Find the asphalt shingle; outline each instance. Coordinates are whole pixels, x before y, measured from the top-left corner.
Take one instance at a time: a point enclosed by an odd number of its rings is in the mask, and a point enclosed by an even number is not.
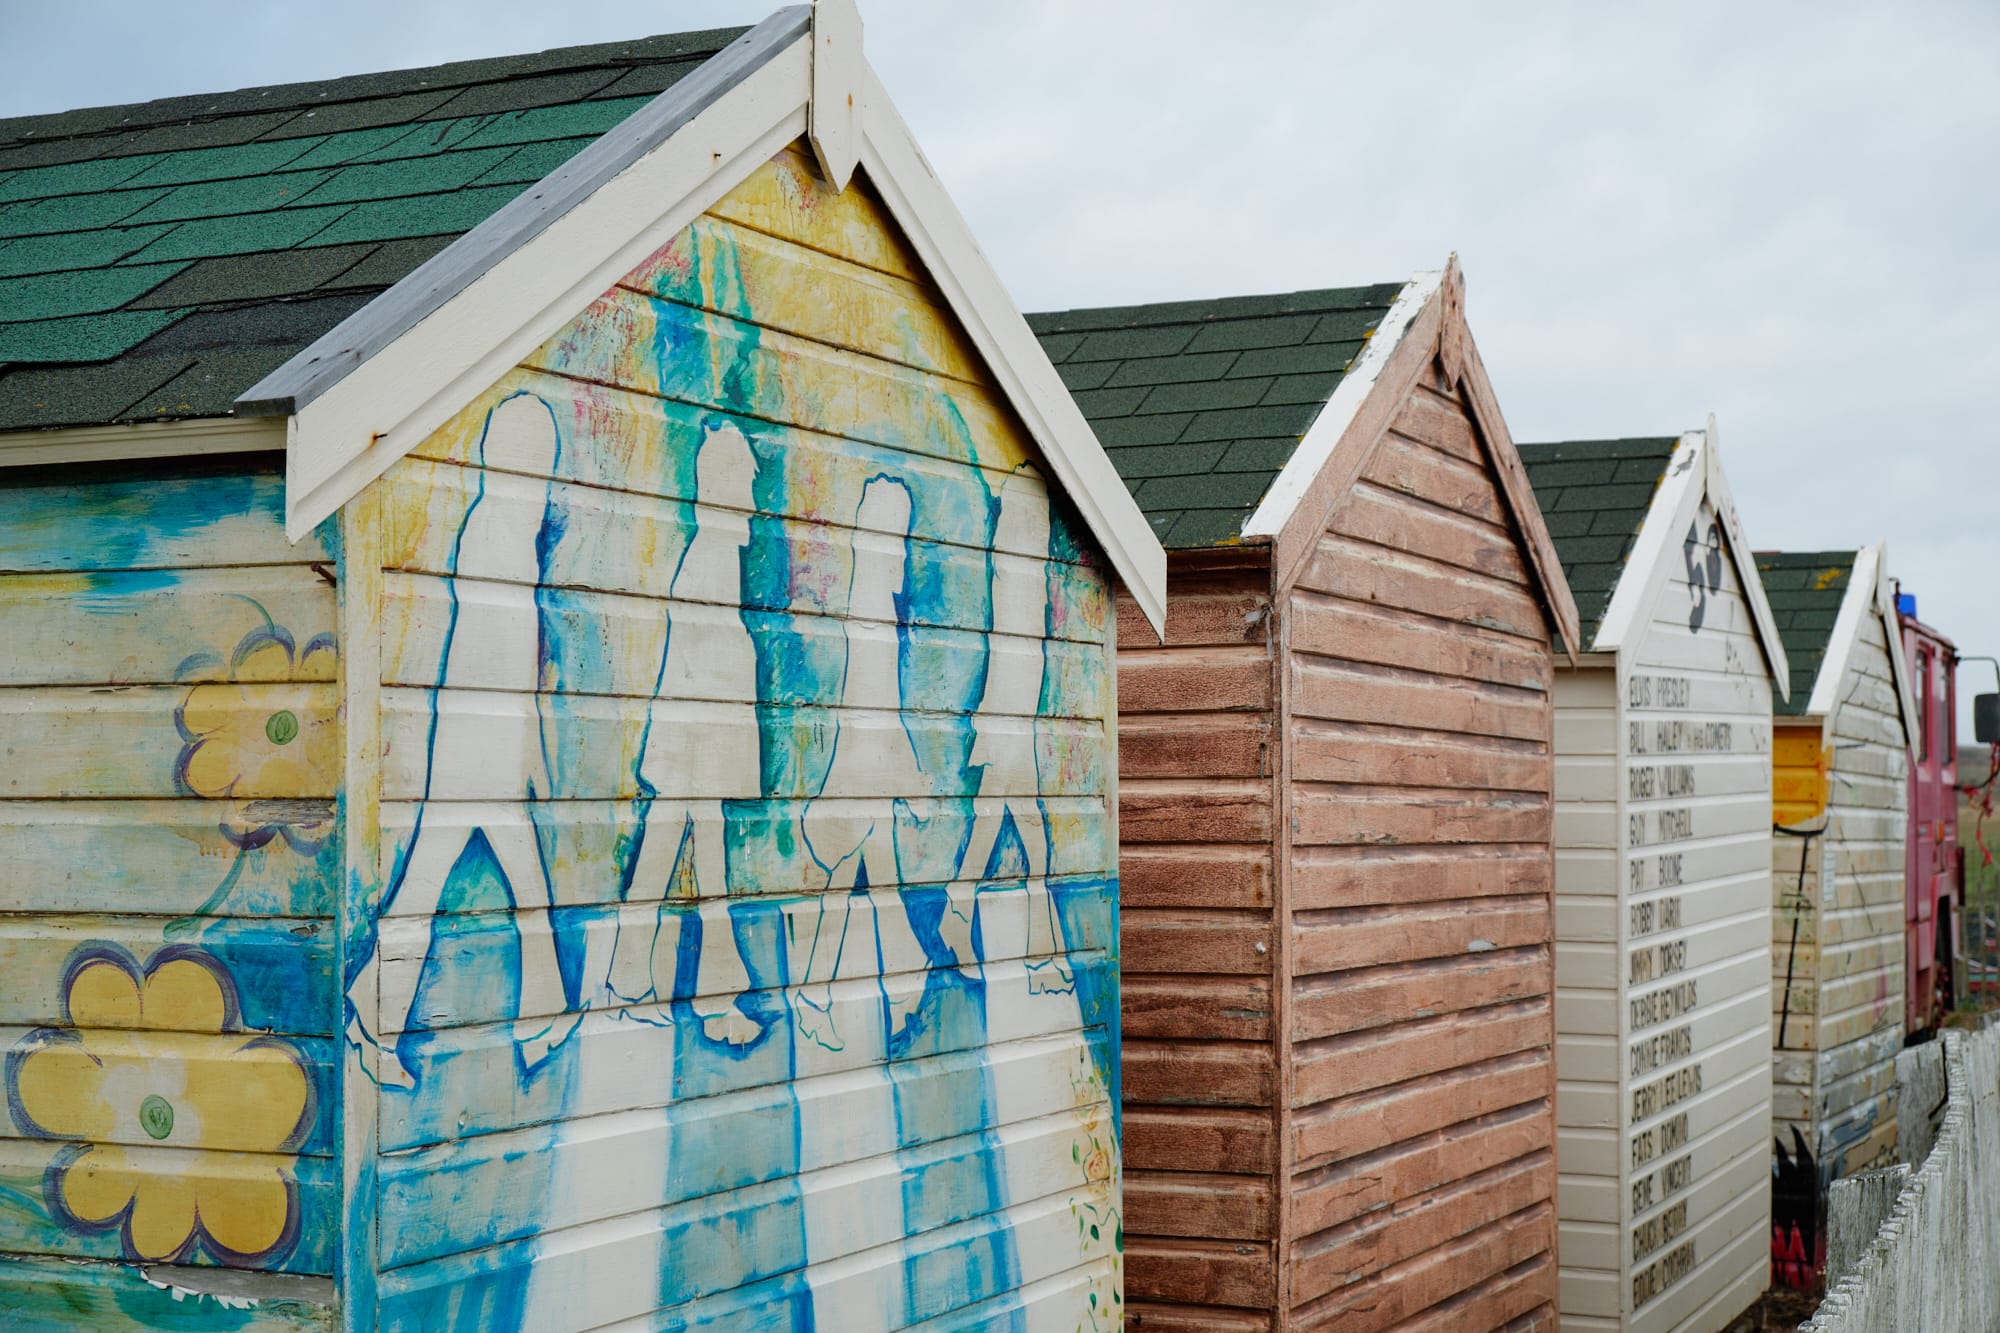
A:
[[[243,390],[692,71],[741,34],[741,29],[685,33],[395,72],[0,120],[0,430],[226,414]]]
[[[1399,293],[1401,283],[1368,287],[1035,314],[1028,320],[1159,536],[1168,548],[1187,549],[1237,542],[1247,520]]]
[[[1773,698],[1774,711],[1783,715],[1803,715],[1827,652],[1841,602],[1846,595],[1857,553],[1853,550],[1811,552],[1757,552],[1755,559],[1790,667],[1790,699]]]
[[[1671,436],[1519,445],[1518,449],[1577,605],[1583,643],[1592,644],[1679,438]]]

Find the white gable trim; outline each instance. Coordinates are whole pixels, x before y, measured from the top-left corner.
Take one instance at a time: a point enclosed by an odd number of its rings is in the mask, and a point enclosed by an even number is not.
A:
[[[1244,538],[1274,539],[1283,532],[1376,385],[1403,335],[1443,284],[1445,271],[1419,271],[1403,288],[1361,352],[1353,362],[1242,530]]]
[[[1618,651],[1650,610],[1658,575],[1706,496],[1723,527],[1725,541],[1779,696],[1789,699],[1789,665],[1749,542],[1745,538],[1720,462],[1717,426],[1711,415],[1705,429],[1684,434],[1677,443],[1591,647],[1597,651]]]
[[[785,146],[812,131],[816,154],[837,153],[838,126],[850,112],[860,128],[851,145],[893,214],[1127,589],[1157,631],[1165,624],[1165,556],[1156,537],[858,49],[859,21],[833,26],[831,38],[850,33],[852,70],[832,51],[815,73],[814,37],[801,8],[774,15],[507,208],[484,222],[243,395],[238,410],[287,413],[287,531],[296,541],[366,486]],[[814,88],[839,90],[843,105],[830,113],[813,108]]]
[[[867,75],[862,164],[1032,437],[1041,445],[1051,470],[1107,553],[1126,588],[1157,633],[1164,633],[1166,560],[1163,548],[1019,309],[1011,299],[872,70]]]
[[[1717,425],[1712,413],[1706,423],[1706,484],[1710,502],[1723,525],[1727,543],[1780,699],[1789,701],[1790,673],[1788,658],[1756,564],[1754,552],[1744,534],[1720,459]]]
[[[1887,573],[1885,542],[1858,550],[1850,578],[1806,712],[1827,719],[1839,705],[1841,684],[1854,656],[1864,617],[1875,616],[1882,624],[1907,744],[1914,744],[1917,708],[1903,648],[1900,621],[1896,611],[1894,586]]]

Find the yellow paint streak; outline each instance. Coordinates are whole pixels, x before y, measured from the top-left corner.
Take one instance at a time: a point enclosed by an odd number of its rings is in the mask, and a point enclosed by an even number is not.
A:
[[[794,145],[760,168],[710,211],[716,216],[897,277],[920,281],[924,272],[922,264],[866,180],[865,172],[857,171],[847,190],[836,193],[817,175],[801,145]]]

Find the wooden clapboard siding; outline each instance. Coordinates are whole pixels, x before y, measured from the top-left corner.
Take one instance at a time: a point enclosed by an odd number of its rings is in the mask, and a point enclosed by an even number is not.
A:
[[[1621,1278],[1625,1245],[1619,1184],[1625,1164],[1620,1067],[1615,1048],[1622,1031],[1622,859],[1619,679],[1615,667],[1592,666],[1555,673],[1555,988],[1559,1186],[1560,1304],[1565,1316],[1582,1327],[1615,1327],[1628,1290]]]
[[[1818,904],[1815,963],[1816,997],[1811,1035],[1816,1056],[1811,1112],[1817,1133],[1809,1136],[1824,1179],[1849,1173],[1887,1158],[1895,1143],[1894,1056],[1901,1044],[1904,957],[1901,910],[1905,869],[1906,751],[1886,639],[1879,616],[1865,615],[1829,729],[1833,751],[1824,849],[1820,851],[1823,888]]]
[[[1293,1197],[1285,1257],[1288,1327],[1378,1329],[1466,1319],[1483,1326],[1552,1312],[1556,1218],[1551,836],[1555,797],[1548,623],[1470,411],[1426,374],[1339,501],[1283,604],[1288,900],[1280,917],[1289,934],[1286,1179]]]
[[[1619,1152],[1620,1263],[1626,1328],[1711,1333],[1732,1321],[1762,1286],[1769,1272],[1771,1081],[1767,1062],[1771,920],[1771,681],[1733,553],[1720,545],[1717,560],[1695,562],[1702,581],[1693,584],[1684,550],[1667,555],[1643,634],[1621,655],[1625,780],[1619,783],[1623,881],[1620,1074],[1624,1123]],[[1700,1074],[1700,1090],[1668,1107],[1642,1114],[1634,1092],[1689,1071]],[[1720,531],[1706,498],[1695,507],[1696,532]],[[1671,1125],[1679,1147],[1661,1147],[1645,1136]],[[1673,996],[1667,1013],[1640,1012],[1649,997]],[[1634,777],[1646,768],[1659,774],[1649,794]]]
[[[373,981],[389,1076],[375,1101],[375,1255],[384,1328],[475,1321],[498,1304],[535,1329],[754,1319],[754,1312],[809,1307],[819,1327],[977,1326],[989,1318],[1115,1324],[1123,1285],[1117,1245],[1123,1216],[1182,1218],[1195,1202],[1122,1188],[1115,1115],[1118,971],[1112,602],[1103,564],[1065,503],[1040,478],[1028,438],[862,178],[836,196],[789,149],[630,275],[370,488],[380,512],[379,879],[387,890]],[[1238,1023],[1258,1004],[1241,932],[1207,919],[1126,943],[1149,966],[1212,952],[1228,961],[1192,1009],[1158,1008],[1159,1032],[1207,1013]],[[434,895],[414,875],[430,839],[466,852]],[[1196,1120],[1194,1132],[1240,1143],[1236,1125]],[[725,841],[726,884],[697,872]],[[649,838],[672,853],[641,883]],[[1220,1107],[1239,1071],[1215,1070]],[[1007,517],[1047,509],[1046,531]],[[909,911],[909,944],[883,923]],[[809,972],[817,939],[835,964]]]
[[[1118,695],[1120,715],[1121,906],[1128,1283],[1134,1327],[1267,1329],[1277,1296],[1277,998],[1279,945],[1273,882],[1274,665],[1268,567],[1259,554],[1251,557],[1175,556],[1170,560],[1166,643],[1160,644],[1130,601],[1119,601]]]
[[[242,1290],[273,1302],[256,1326],[292,1327],[326,1318],[341,1204],[336,1112],[340,1001],[333,922],[340,850],[335,819],[341,765],[334,555],[319,533],[294,546],[284,540],[282,475],[277,460],[251,457],[220,465],[173,464],[18,472],[0,486],[0,773],[0,1041],[8,1080],[0,1117],[0,1308],[31,1323],[56,1311],[95,1327],[180,1316],[152,1307],[131,1270],[63,1261],[146,1262],[154,1282],[202,1284],[159,1264],[244,1267],[287,1278]],[[110,1222],[92,1226],[67,1209],[96,1169],[124,1194],[77,1211]],[[121,1232],[117,1216],[128,1198],[154,1218],[191,1204],[184,1221]]]

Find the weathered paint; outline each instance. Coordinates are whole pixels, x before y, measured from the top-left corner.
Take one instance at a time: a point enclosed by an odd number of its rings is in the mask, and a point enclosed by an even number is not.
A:
[[[948,1317],[1027,1327],[1114,1327],[1120,1318],[1115,948],[1107,582],[940,300],[918,281],[862,182],[835,196],[787,152],[654,257],[380,480],[380,928],[350,982],[377,1013],[362,1029],[379,1078],[374,1198],[380,1327],[589,1328],[624,1319],[662,1327],[895,1328]]]
[[[1628,567],[1622,578],[1641,580],[1649,610],[1612,659],[1557,672],[1556,942],[1563,1327],[1711,1332],[1727,1326],[1763,1289],[1768,1276],[1770,1072],[1768,1068],[1771,676],[1744,589],[1709,499],[1700,498],[1685,538],[1652,568]],[[1677,458],[1706,445],[1688,441]]]
[[[1456,1325],[1484,1328],[1553,1318],[1556,1298],[1549,620],[1500,485],[1493,450],[1439,356],[1435,321],[1415,363],[1362,411],[1386,430],[1337,447],[1309,527],[1277,544],[1308,551],[1296,580],[1278,587],[1267,546],[1170,556],[1168,644],[1154,648],[1135,608],[1121,608],[1120,693],[1128,1003],[1125,1095],[1131,1150],[1129,1281],[1135,1322],[1152,1329],[1255,1330]],[[1466,337],[1454,310],[1443,338]]]
[[[0,1033],[6,1094],[0,1122],[0,1305],[11,1328],[270,1328],[326,1319],[340,1186],[335,1121],[338,994],[333,944],[338,736],[332,552],[319,540],[292,549],[283,541],[279,476],[267,466],[219,470],[165,466],[40,474],[0,491],[0,749],[9,759],[0,788]],[[218,1267],[252,1270],[262,1277],[218,1279]]]
[[[1904,917],[1907,751],[1888,643],[1879,615],[1863,614],[1831,717],[1779,722],[1773,746],[1778,758],[1772,865],[1773,1116],[1778,1143],[1773,1244],[1784,1280],[1804,1285],[1818,1267],[1824,1191],[1830,1180],[1890,1160],[1896,1143],[1894,1057],[1902,1043],[1905,1000]]]
[[[336,1317],[349,1328],[1105,1328],[1122,1322],[1115,748],[1110,587],[1104,564],[864,179],[830,193],[795,147],[778,156],[350,503],[314,543],[284,545],[276,474],[162,475],[0,490],[0,603],[38,638],[0,650],[0,751],[39,756],[0,772],[0,1037],[10,1054],[0,1159],[0,1300],[39,1319],[89,1309],[102,1326],[232,1328]],[[267,1272],[247,1293],[165,1278],[158,1262]]]

